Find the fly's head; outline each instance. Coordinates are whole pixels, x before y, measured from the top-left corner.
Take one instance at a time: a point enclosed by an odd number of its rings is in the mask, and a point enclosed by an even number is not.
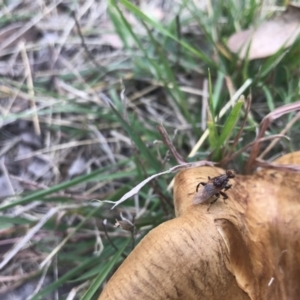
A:
[[[233,170],[227,170],[226,172],[226,176],[229,178],[234,178],[235,176],[235,171]]]

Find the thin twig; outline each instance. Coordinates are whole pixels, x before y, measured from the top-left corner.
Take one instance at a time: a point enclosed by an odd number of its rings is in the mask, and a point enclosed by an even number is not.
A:
[[[171,153],[177,162],[178,164],[182,164],[187,162],[186,161],[177,151],[171,141],[163,125],[158,125],[157,128],[159,132],[162,137],[164,143],[168,148]]]
[[[86,44],[84,39],[83,34],[82,34],[80,25],[77,19],[75,11],[73,10],[71,13],[74,19],[78,34],[81,40],[81,44],[85,51],[88,57],[96,67],[105,71],[106,71],[105,67],[101,65],[96,61],[94,57],[91,53]]]
[[[9,177],[16,180],[21,183],[25,185],[31,186],[34,190],[39,189],[48,189],[49,187],[43,184],[35,182],[36,181],[33,181],[16,176],[12,175],[8,175],[11,176]]]
[[[106,226],[106,220],[105,220],[102,222],[105,235],[112,247],[117,251],[119,251],[119,249],[117,247],[110,238],[107,231]],[[123,253],[122,252],[122,257],[125,258],[127,258],[127,255]]]
[[[133,214],[132,219],[132,223],[133,225],[131,233],[132,235],[132,250],[134,249],[135,245],[135,229],[136,231],[135,222],[135,216],[137,215]]]

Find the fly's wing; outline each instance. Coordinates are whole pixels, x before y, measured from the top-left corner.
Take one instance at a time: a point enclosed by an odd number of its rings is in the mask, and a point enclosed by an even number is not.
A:
[[[195,205],[203,203],[213,196],[217,191],[218,193],[218,188],[217,190],[213,183],[208,183],[199,190],[196,194],[193,199],[193,204],[195,204]]]

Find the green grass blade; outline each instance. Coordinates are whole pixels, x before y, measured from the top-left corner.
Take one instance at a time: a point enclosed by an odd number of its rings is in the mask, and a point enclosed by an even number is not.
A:
[[[213,97],[213,108],[215,112],[217,108],[220,100],[221,100],[221,96],[223,85],[224,80],[225,76],[222,72],[218,72],[217,74],[217,78],[215,84],[214,82]]]
[[[263,85],[262,88],[263,91],[267,100],[268,107],[270,111],[270,112],[274,110],[275,108],[274,100],[272,96],[271,92],[267,86],[265,85]]]
[[[119,17],[119,13],[117,10],[117,13],[111,5],[108,5],[108,9],[107,10],[111,20],[113,23],[115,28],[118,35],[121,39],[123,43],[125,48],[128,49],[129,47],[129,45],[127,37],[129,34],[129,33],[126,26],[123,26],[123,20]]]
[[[215,149],[216,148],[217,140],[218,142],[218,137],[216,128],[215,123],[210,120],[210,121],[207,122],[207,124],[209,131],[209,136],[208,136],[210,147],[211,149]]]
[[[176,36],[172,34],[164,27],[144,14],[134,5],[130,2],[125,0],[120,0],[120,1],[126,8],[139,17],[145,21],[150,24],[160,32],[165,35],[169,37],[177,42],[181,44],[182,48],[183,47],[198,57],[206,63],[211,66],[216,66],[212,59],[211,59],[203,52],[198,50],[191,46],[187,43],[182,40],[179,40]]]
[[[85,182],[87,182],[93,179],[97,176],[106,171],[112,168],[112,166],[108,166],[100,170],[95,171],[89,174],[81,176],[79,176],[69,181],[61,183],[44,190],[40,190],[30,194],[26,196],[19,200],[14,201],[10,203],[0,206],[0,211],[2,211],[15,206],[18,205],[23,205],[32,201],[37,200],[41,201],[46,199],[44,197],[51,194],[71,187],[78,184]],[[114,165],[115,166],[121,165],[125,163],[122,161]],[[108,177],[105,173],[104,178]]]
[[[216,148],[215,146],[213,158],[217,161],[220,151],[220,149],[225,142],[225,141],[229,139],[229,138],[232,133],[234,127],[239,118],[241,109],[243,105],[244,101],[243,99],[239,99],[233,108],[228,117],[223,127],[220,135],[216,143]]]
[[[267,60],[262,66],[258,75],[258,78],[263,78],[268,75],[271,71],[273,71],[276,67],[283,59],[288,51],[289,50],[279,50],[278,52],[269,58]]]
[[[208,120],[207,124],[209,129],[209,142],[211,149],[214,149],[218,140],[218,134],[215,121],[215,113],[213,99],[212,83],[211,78],[211,74],[209,69],[208,72],[208,80],[209,92],[209,96],[208,105],[209,109],[207,113],[208,113]]]
[[[99,288],[99,287],[103,282],[111,271],[117,262],[127,246],[131,239],[127,239],[124,243],[122,247],[113,255],[111,259],[106,265],[101,273],[94,280],[89,288],[81,299],[82,300],[88,300],[92,299],[92,298]]]
[[[143,53],[145,57],[149,62],[148,67],[149,65],[149,69],[152,69],[152,73],[157,77],[162,80],[162,77],[160,69],[155,60],[151,59],[148,54],[148,52],[144,48],[141,42],[139,37],[135,34],[130,24],[126,19],[116,3],[115,0],[111,0],[110,3],[110,7],[115,9],[119,15],[120,18],[123,23],[124,26],[130,34],[132,38],[135,42],[138,47]]]
[[[212,86],[211,73],[209,69],[208,70],[208,80],[209,96],[209,108],[212,119],[213,124],[214,123],[215,117],[215,112],[213,100],[213,90]]]
[[[100,207],[96,207],[88,213],[82,221],[70,232],[58,246],[59,247],[66,244],[67,240],[69,240],[75,233],[79,231],[80,227],[81,229],[85,223],[96,213],[100,210]],[[36,299],[42,299],[44,298],[40,298],[39,294],[43,294],[48,293],[53,289],[53,287],[49,288],[49,287],[47,288],[36,295]],[[50,260],[52,258],[53,258],[55,252],[53,252],[46,258]],[[72,273],[75,274],[75,272]],[[65,280],[66,279],[62,280],[65,281]],[[45,264],[45,261],[44,262]]]
[[[164,72],[164,78],[161,78],[166,84],[165,83],[165,88],[167,89],[177,105],[179,106],[188,122],[192,122],[192,119],[188,111],[186,103],[184,100],[185,98],[183,94],[179,88],[175,77],[173,73],[173,71],[167,59],[167,55],[166,54],[163,50],[163,45],[160,44],[154,37],[152,33],[144,22],[143,23],[143,24],[148,33],[148,35],[152,43],[155,47],[161,63],[162,63]],[[172,82],[172,89],[168,87]],[[173,95],[173,91],[174,91],[176,95]],[[165,82],[166,80],[167,77],[167,82]]]
[[[147,163],[148,163],[157,171],[161,170],[161,165],[159,161],[158,161],[156,157],[154,157],[140,137],[135,131],[123,118],[119,112],[115,109],[113,105],[109,105],[117,117],[119,121],[130,137],[143,156],[147,159]]]
[[[133,29],[130,24],[126,19],[114,0],[111,0],[110,8],[115,8],[123,22],[128,31],[131,35],[133,39],[138,47],[143,53],[148,63],[146,68],[152,70],[152,74],[158,79],[161,80],[178,107],[180,108],[188,122],[192,123],[192,119],[185,102],[185,98],[183,94],[179,88],[175,77],[172,69],[168,60],[168,56],[165,52],[165,47],[156,39],[151,31],[148,27],[146,23],[148,19],[143,17],[144,16],[136,6],[134,12],[134,13],[140,17],[142,21],[142,25],[144,26],[146,30],[152,46],[151,48],[155,48],[157,55],[158,53],[159,60],[156,60],[150,57],[148,49],[144,49],[139,37],[135,34]]]

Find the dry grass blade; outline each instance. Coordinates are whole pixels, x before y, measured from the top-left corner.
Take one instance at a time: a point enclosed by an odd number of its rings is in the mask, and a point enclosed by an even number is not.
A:
[[[285,105],[278,108],[264,117],[261,123],[259,132],[258,136],[261,137],[264,135],[266,130],[273,121],[278,118],[288,113],[299,110],[300,108],[300,101],[294,103]]]
[[[256,160],[258,166],[260,167],[274,169],[282,171],[291,172],[300,172],[300,165],[286,164],[279,164],[267,162],[258,158]]]
[[[287,130],[288,132],[300,118],[300,112],[298,112],[294,117],[285,127],[285,128],[279,133],[283,135],[286,134]],[[274,139],[267,148],[260,154],[259,159],[261,159],[276,145],[279,141],[279,139]]]
[[[55,3],[44,9],[42,14],[40,14],[35,17],[29,22],[24,26],[17,32],[3,42],[0,47],[0,53],[1,53],[3,49],[4,49],[10,45],[17,39],[20,37],[31,28],[39,22],[48,14],[53,10],[57,8],[57,6],[63,1],[61,0],[60,0]]]
[[[69,234],[59,243],[45,259],[40,265],[40,267],[41,269],[45,267],[54,257],[62,248],[67,242],[77,231],[82,226],[83,226],[86,221],[96,213],[99,209],[99,207],[97,207],[90,211],[89,214],[72,230],[71,230]]]
[[[259,143],[274,139],[284,138],[288,140],[290,138],[284,135],[278,134],[279,135],[274,135],[267,137],[260,138],[259,140],[256,140],[250,143],[243,147],[239,150],[233,154],[231,155],[229,160],[232,160],[249,148],[258,143]]]
[[[35,289],[25,300],[31,300],[33,297],[35,295],[40,291],[45,280],[47,274],[49,270],[49,268],[51,264],[49,262],[48,264],[44,269],[42,272],[42,276],[41,276]]]
[[[246,168],[246,173],[249,175],[255,166],[255,162],[258,156],[259,150],[260,150],[260,146],[258,141],[262,138],[270,124],[276,119],[288,113],[299,110],[300,108],[300,101],[294,103],[285,105],[280,107],[276,109],[272,112],[265,116],[261,122],[258,134],[255,140],[255,142],[251,152],[250,155]]]
[[[31,99],[30,102],[31,106],[34,111],[33,121],[35,132],[37,135],[41,135],[41,131],[38,117],[37,112],[36,102],[34,100],[34,88],[32,74],[30,65],[24,42],[21,42],[19,45],[25,69],[25,76],[27,80],[28,92],[29,95]]]
[[[13,186],[11,182],[10,177],[5,164],[3,160],[1,158],[0,163],[0,168],[5,178],[5,180],[7,184],[8,188],[10,191],[11,195],[14,195],[15,193]]]
[[[122,196],[120,200],[116,201],[111,209],[113,209],[118,205],[130,198],[139,192],[142,187],[155,178],[166,174],[176,172],[184,169],[193,168],[200,166],[212,166],[216,163],[209,161],[198,161],[200,162],[189,163],[185,163],[178,165],[175,166],[166,171],[155,174],[147,178],[141,182],[128,192]]]
[[[1,269],[6,266],[9,261],[27,244],[30,240],[42,227],[52,216],[56,214],[59,209],[58,207],[50,209],[48,213],[44,215],[40,221],[32,228],[29,231],[14,247],[13,249],[5,254],[2,261],[0,265],[0,269]]]

